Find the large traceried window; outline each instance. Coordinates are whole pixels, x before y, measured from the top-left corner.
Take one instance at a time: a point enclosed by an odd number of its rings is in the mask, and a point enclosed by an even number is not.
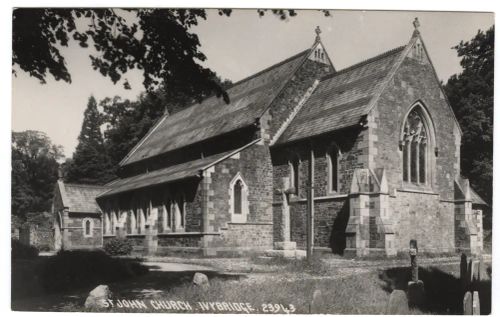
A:
[[[421,106],[415,106],[409,113],[404,123],[401,141],[403,167],[403,182],[419,185],[429,184],[431,160],[432,137],[428,120]]]

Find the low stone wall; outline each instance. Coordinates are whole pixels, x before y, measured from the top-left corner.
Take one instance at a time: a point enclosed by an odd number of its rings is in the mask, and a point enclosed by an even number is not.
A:
[[[19,226],[17,239],[18,238],[22,244],[36,246],[39,250],[54,250],[54,232],[53,227],[52,214],[48,213],[29,213],[27,216],[27,220]]]

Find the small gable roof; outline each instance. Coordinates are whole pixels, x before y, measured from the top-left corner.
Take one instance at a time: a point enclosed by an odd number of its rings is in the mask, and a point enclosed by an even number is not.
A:
[[[359,124],[362,117],[369,113],[372,100],[384,87],[385,79],[389,77],[392,69],[403,53],[406,46],[401,46],[322,78],[320,82],[312,94],[274,144],[281,144],[296,141],[351,126]]]
[[[260,117],[298,68],[308,56],[311,49],[307,49],[289,58],[263,70],[232,85],[227,91],[231,102],[227,105],[223,99],[212,96],[202,101],[172,115],[166,115],[160,119],[158,124],[154,127],[150,131],[119,164],[123,166],[196,143],[222,134],[255,124],[256,120]]]
[[[79,184],[65,183],[61,181],[58,181],[58,187],[60,192],[63,205],[71,213],[101,213],[101,210],[96,201],[96,197],[107,189],[106,187],[102,186],[89,185],[83,184]]]
[[[470,190],[471,198],[473,204],[483,205],[488,206],[488,205],[471,186]]]

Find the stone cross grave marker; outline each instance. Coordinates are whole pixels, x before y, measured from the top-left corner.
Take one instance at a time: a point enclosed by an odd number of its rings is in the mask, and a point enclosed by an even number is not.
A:
[[[424,285],[423,281],[419,280],[418,275],[418,266],[417,257],[418,251],[417,240],[412,239],[410,242],[410,252],[409,250],[411,261],[411,280],[408,284],[408,304],[410,308],[415,307],[421,306],[424,302],[425,297],[424,290]]]

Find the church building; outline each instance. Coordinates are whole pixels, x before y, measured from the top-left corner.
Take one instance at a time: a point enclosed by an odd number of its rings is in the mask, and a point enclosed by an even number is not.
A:
[[[391,256],[408,251],[410,240],[417,239],[419,251],[439,253],[462,251],[476,253],[482,250],[482,209],[485,204],[460,174],[460,148],[462,132],[438,79],[415,20],[415,30],[407,43],[344,69],[337,70],[322,43],[319,28],[312,47],[233,84],[227,91],[231,103],[213,96],[173,114],[166,113],[120,163],[119,178],[98,189],[81,189],[94,192],[84,197],[90,200],[88,213],[72,213],[80,225],[65,224],[66,219],[72,219],[71,210],[60,204],[55,207],[63,248],[75,248],[70,239],[93,231],[101,239],[87,240],[98,248],[109,239],[118,237],[130,240],[136,252],[151,254],[195,253],[208,256],[266,252],[290,255],[307,247],[307,222],[312,221],[314,250],[355,256],[380,255]],[[85,220],[92,220],[92,226],[87,229]],[[95,205],[99,210],[99,217],[95,217]],[[308,207],[313,217],[308,220]]]

